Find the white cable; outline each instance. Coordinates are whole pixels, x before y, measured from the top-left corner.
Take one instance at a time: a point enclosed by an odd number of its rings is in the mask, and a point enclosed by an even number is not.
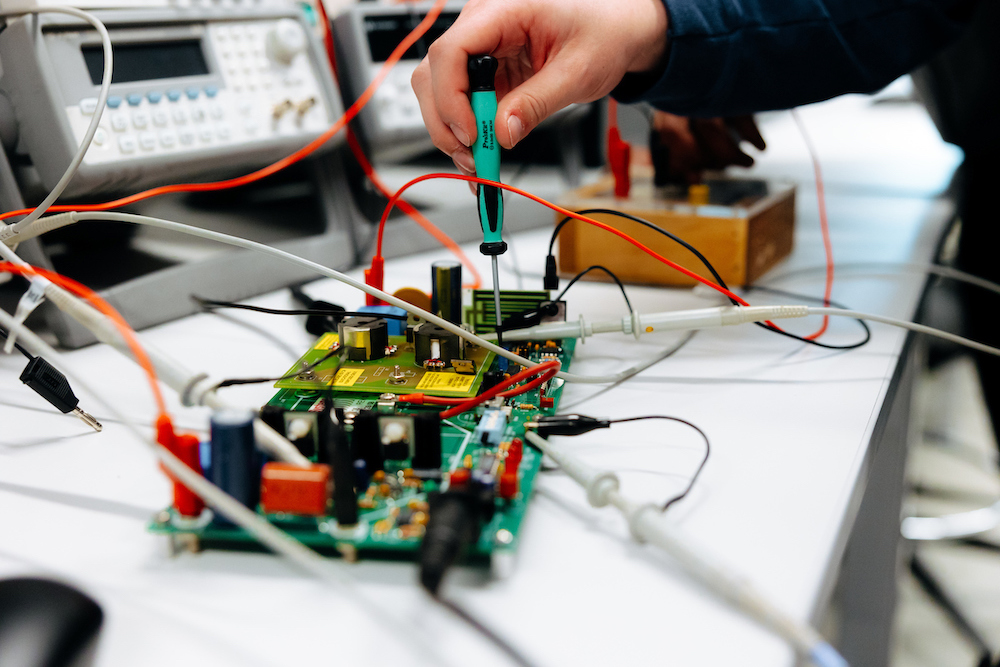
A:
[[[584,338],[600,333],[622,333],[632,335],[638,339],[641,335],[664,331],[691,330],[734,325],[771,320],[804,317],[808,314],[805,306],[781,305],[777,306],[725,306],[692,310],[670,311],[642,315],[634,311],[629,316],[614,320],[588,322],[582,315],[575,321],[545,323],[504,333],[504,338],[510,340],[540,340],[566,338]],[[494,339],[496,334],[486,334],[486,339]]]
[[[214,390],[215,384],[207,374],[194,374],[172,358],[150,345],[143,346],[161,381],[179,394],[186,406],[204,405],[217,410],[231,407],[219,398]],[[50,302],[92,332],[98,340],[114,348],[126,356],[135,360],[131,349],[118,330],[106,316],[81,299],[59,286],[49,282],[45,287],[45,293]],[[312,463],[304,456],[284,437],[258,418],[254,423],[254,429],[258,444],[263,451],[275,458],[302,467],[308,467]],[[0,242],[0,256],[12,263],[23,266],[31,266],[4,244]]]
[[[401,308],[441,327],[475,344],[526,367],[537,366],[536,362],[513,353],[446,320],[355,279],[343,273],[277,248],[238,237],[167,220],[146,216],[116,212],[68,212],[45,217],[20,235],[19,240],[31,238],[82,220],[107,220],[139,224],[165,229],[264,253],[310,269],[321,275],[337,280],[397,307]],[[620,380],[622,373],[599,377],[579,376],[561,371],[557,377],[567,381],[594,383],[610,383]],[[1,228],[0,241],[5,240]]]
[[[12,225],[6,226],[9,232],[15,235],[21,230],[29,226],[42,215],[59,197],[75,175],[87,152],[98,129],[110,90],[113,68],[113,50],[110,36],[104,24],[94,15],[69,6],[51,6],[26,8],[22,10],[9,10],[0,12],[0,17],[11,17],[44,12],[66,14],[82,19],[95,28],[101,39],[104,55],[104,66],[101,85],[96,109],[78,150],[60,179],[45,198],[22,220]]]
[[[620,481],[614,472],[594,470],[562,448],[555,446],[531,430],[525,432],[527,439],[552,459],[575,481],[585,490],[589,504],[597,508],[612,505],[618,509],[626,520],[633,538],[640,543],[648,543],[662,550],[691,577],[702,586],[728,603],[735,609],[787,640],[799,654],[807,658],[820,667],[847,667],[846,661],[813,628],[790,617],[774,605],[746,581],[692,549],[671,528],[664,520],[660,508],[649,504],[635,504],[620,493]]]
[[[203,500],[210,507],[246,531],[274,553],[284,557],[305,572],[346,593],[382,627],[387,623],[394,628],[403,628],[409,640],[415,642],[428,653],[426,657],[429,662],[439,662],[441,658],[436,648],[428,643],[421,632],[378,601],[365,596],[348,576],[331,566],[329,561],[259,516],[183,463],[167,449],[142,434],[133,422],[123,415],[114,404],[91,386],[81,373],[77,373],[64,357],[4,310],[0,309],[0,324],[9,331],[16,331],[27,349],[55,364],[80,388],[87,392],[110,413],[134,437],[152,450],[154,454],[169,472]]]
[[[852,263],[835,264],[836,272],[852,271],[862,271],[882,267],[893,269],[897,271],[906,271],[924,274],[933,274],[958,281],[967,283],[995,293],[1000,294],[1000,284],[951,267],[935,264],[880,262],[860,262]],[[825,271],[826,265],[791,270],[784,273],[768,277],[768,283],[783,281],[800,274]],[[879,273],[870,275],[887,276],[895,276],[897,273]]]
[[[906,329],[935,337],[978,351],[993,355],[1000,356],[1000,348],[990,346],[953,334],[931,327],[895,318],[845,309],[818,307],[807,307],[810,314],[846,317],[882,323]]]

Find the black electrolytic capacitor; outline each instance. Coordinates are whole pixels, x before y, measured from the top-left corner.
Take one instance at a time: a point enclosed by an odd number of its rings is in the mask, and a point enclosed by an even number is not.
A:
[[[441,468],[442,462],[441,435],[441,419],[437,413],[427,412],[413,414],[414,424],[414,453],[411,464],[413,469],[422,470],[437,470]]]
[[[450,322],[457,324],[462,324],[462,266],[460,262],[451,260],[433,262],[431,266],[432,278],[431,312]]]
[[[260,485],[261,457],[256,447],[253,429],[254,412],[250,410],[228,409],[215,412],[211,418],[211,447],[210,451],[211,467],[211,482],[249,508],[255,509],[259,501]],[[229,524],[228,520],[216,515],[217,522]]]

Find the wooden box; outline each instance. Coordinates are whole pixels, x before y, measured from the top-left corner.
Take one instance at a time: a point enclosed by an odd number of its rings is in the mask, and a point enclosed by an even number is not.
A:
[[[753,282],[792,251],[795,213],[795,186],[758,180],[721,178],[708,181],[708,204],[694,205],[686,192],[672,197],[653,187],[651,175],[634,177],[629,199],[615,199],[611,177],[571,192],[560,201],[561,205],[576,212],[598,208],[619,210],[645,219],[687,241],[708,258],[728,285],[742,286]],[[624,240],[604,230],[572,219],[558,235],[558,258],[560,275],[570,277],[595,264],[606,266],[625,282],[658,285],[694,285],[693,280],[658,261]],[[711,274],[689,251],[663,235],[632,221],[605,214],[586,214],[597,220],[619,229],[669,259],[709,279]],[[608,280],[604,272],[590,272],[587,279]]]

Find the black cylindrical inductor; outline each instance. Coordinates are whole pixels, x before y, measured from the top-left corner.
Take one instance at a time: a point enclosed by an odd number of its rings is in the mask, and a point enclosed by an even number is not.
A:
[[[431,311],[435,314],[455,324],[462,324],[462,266],[460,262],[450,260],[434,262],[431,266],[432,282]]]
[[[389,343],[388,336],[388,325],[384,319],[375,317],[352,317],[343,319],[338,326],[338,334],[341,347],[346,350],[348,359],[355,361],[367,361],[385,358],[385,350]]]
[[[252,410],[229,409],[219,411],[213,414],[210,421],[211,437],[210,457],[211,461],[211,481],[222,490],[249,508],[255,509],[259,501],[260,485],[261,458],[257,450],[254,436],[253,425],[255,414]],[[229,524],[227,520],[217,515],[217,522]]]
[[[431,323],[424,323],[417,328],[414,333],[414,339],[415,359],[418,365],[422,365],[429,360],[440,360],[449,365],[452,359],[458,359],[462,358],[459,336]]]

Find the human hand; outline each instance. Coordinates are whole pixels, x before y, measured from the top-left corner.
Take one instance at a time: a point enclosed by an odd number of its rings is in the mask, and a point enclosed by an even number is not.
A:
[[[651,142],[658,142],[651,147],[658,174],[658,182],[691,184],[700,182],[704,170],[720,170],[732,165],[751,167],[755,161],[740,148],[740,141],[747,141],[760,150],[764,150],[766,145],[752,116],[743,116],[727,118],[688,118],[657,111],[653,114]],[[664,164],[657,164],[657,151],[666,158]]]
[[[667,14],[660,0],[470,0],[453,26],[431,45],[429,53],[411,77],[423,118],[434,144],[453,159],[461,174],[475,175],[475,164],[469,147],[475,139],[476,124],[468,96],[467,62],[470,55],[491,54],[500,61],[496,79],[498,102],[496,134],[501,147],[511,148],[547,117],[570,104],[594,101],[607,95],[628,72],[645,72],[657,68],[666,52]]]

